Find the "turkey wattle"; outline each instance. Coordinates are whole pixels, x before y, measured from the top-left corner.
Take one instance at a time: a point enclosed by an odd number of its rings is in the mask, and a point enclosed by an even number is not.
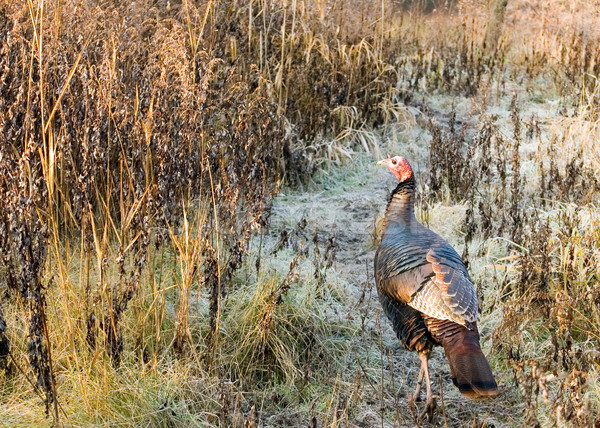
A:
[[[443,346],[451,370],[453,381],[462,394],[470,398],[492,397],[498,395],[498,388],[489,365],[480,347],[477,326],[478,303],[475,290],[461,257],[456,252],[445,240],[418,222],[414,212],[414,205],[416,185],[411,166],[402,156],[389,157],[377,163],[387,166],[400,182],[390,196],[384,220],[382,239],[375,256],[375,274],[380,302],[399,340],[407,350],[419,352],[421,367],[414,399],[418,399],[422,380],[426,379],[427,403],[424,413],[433,409],[435,402],[432,394],[428,368],[428,358],[434,344]]]

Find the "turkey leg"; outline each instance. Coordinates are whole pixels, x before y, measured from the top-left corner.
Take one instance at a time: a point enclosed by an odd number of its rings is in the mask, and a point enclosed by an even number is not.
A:
[[[412,400],[416,402],[416,401],[420,401],[420,393],[422,382],[424,375],[425,372],[421,356],[423,354],[419,354],[419,355],[421,359],[421,365],[420,370],[417,381],[417,385],[414,393],[412,396]]]
[[[413,400],[415,401],[419,400],[419,396],[422,382],[424,377],[426,382],[426,404],[424,409],[420,416],[422,418],[429,413],[430,420],[436,407],[435,398],[432,393],[431,385],[428,367],[429,352],[420,352],[419,357],[421,361],[421,369],[418,377],[417,386],[415,392],[413,396]]]

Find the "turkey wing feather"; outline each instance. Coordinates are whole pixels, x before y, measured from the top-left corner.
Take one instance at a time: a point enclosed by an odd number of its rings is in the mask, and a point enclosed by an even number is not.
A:
[[[417,310],[433,318],[450,320],[466,326],[477,320],[477,297],[473,286],[462,261],[458,255],[444,240],[426,251],[422,247],[393,245],[380,248],[376,257],[379,261],[376,274],[380,290],[393,298],[401,300]]]

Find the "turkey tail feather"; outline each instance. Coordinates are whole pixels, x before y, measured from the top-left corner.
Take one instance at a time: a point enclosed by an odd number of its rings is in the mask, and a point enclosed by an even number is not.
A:
[[[442,343],[452,372],[453,382],[459,389],[463,395],[469,398],[477,398],[492,397],[498,395],[498,388],[492,372],[488,362],[480,348],[477,330],[470,330],[460,325],[460,329],[452,335],[442,338]]]

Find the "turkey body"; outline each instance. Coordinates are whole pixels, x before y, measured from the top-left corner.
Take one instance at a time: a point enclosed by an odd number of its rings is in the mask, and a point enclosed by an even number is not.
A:
[[[380,302],[400,342],[406,350],[418,352],[422,363],[415,399],[418,397],[421,382],[424,377],[427,383],[427,402],[429,406],[433,402],[427,364],[430,351],[436,345],[443,346],[451,370],[453,381],[462,394],[470,398],[481,398],[498,395],[498,388],[489,365],[480,347],[477,326],[478,303],[475,290],[461,257],[456,252],[445,240],[418,222],[414,213],[415,181],[409,164],[404,158],[396,157],[378,162],[388,166],[400,181],[390,198],[387,206],[381,243],[375,255],[375,274]],[[403,170],[394,171],[398,164]]]

